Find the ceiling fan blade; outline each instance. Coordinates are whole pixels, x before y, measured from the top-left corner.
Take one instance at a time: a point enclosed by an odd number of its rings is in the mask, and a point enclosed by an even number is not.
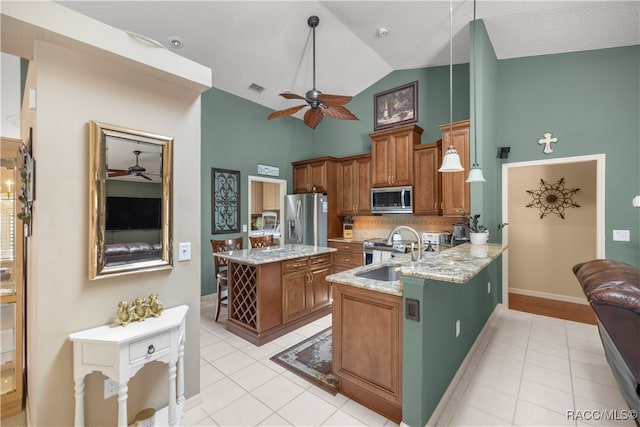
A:
[[[127,171],[109,171],[108,176],[109,177],[118,177],[125,176],[129,175]]]
[[[152,178],[149,177],[144,174],[140,174],[142,173],[135,175],[141,177],[142,177],[142,178],[147,180],[152,181]]]
[[[122,169],[108,169],[108,172],[119,172],[126,173],[129,171]]]
[[[298,106],[292,107],[282,110],[271,113],[268,117],[269,120],[288,116],[295,114],[303,108],[307,106],[308,105],[300,105]]]
[[[279,95],[287,99],[299,99],[306,100],[306,98],[302,96],[295,94],[287,92],[279,94]]]
[[[319,97],[324,104],[328,106],[341,106],[351,101],[352,97],[351,96],[333,95],[323,93]]]
[[[307,111],[304,116],[304,122],[309,128],[315,129],[320,122],[321,122],[323,118],[323,114],[320,108],[312,108]]]
[[[326,108],[322,108],[322,113],[328,116],[336,119],[345,120],[359,120],[356,116],[343,106],[326,106]]]

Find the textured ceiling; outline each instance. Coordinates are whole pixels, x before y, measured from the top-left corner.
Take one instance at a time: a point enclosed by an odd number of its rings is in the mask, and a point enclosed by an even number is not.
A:
[[[321,19],[316,31],[316,87],[327,94],[356,95],[392,71],[449,64],[450,1],[324,1],[299,1],[57,1],[63,5],[120,29],[144,35],[168,46],[170,37],[180,37],[185,45],[174,52],[213,69],[213,86],[276,110],[297,105],[278,96],[283,91],[303,94],[312,87],[311,32],[306,22],[309,16],[316,15]],[[640,44],[640,1],[497,1],[479,0],[475,3],[477,19],[483,19],[498,58],[502,59]],[[455,0],[453,4],[453,63],[469,62],[469,23],[473,18],[475,2]],[[376,31],[380,26],[388,29],[388,37],[379,37]],[[266,88],[260,94],[248,87],[253,83]]]

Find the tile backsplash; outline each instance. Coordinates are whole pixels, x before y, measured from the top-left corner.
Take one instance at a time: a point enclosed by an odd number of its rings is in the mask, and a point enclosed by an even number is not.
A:
[[[425,232],[452,231],[453,225],[459,219],[455,217],[419,216],[415,215],[394,214],[392,215],[370,216],[354,216],[353,238],[357,240],[376,238],[386,238],[391,230],[396,226],[401,225],[405,225],[413,228],[420,233]],[[410,239],[410,234],[405,237]]]

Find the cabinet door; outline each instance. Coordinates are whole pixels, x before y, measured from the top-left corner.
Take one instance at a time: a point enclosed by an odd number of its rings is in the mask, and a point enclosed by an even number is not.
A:
[[[309,165],[310,180],[311,186],[310,191],[315,192],[326,192],[328,187],[327,183],[328,179],[327,174],[327,170],[326,161],[320,162],[314,162]]]
[[[338,187],[340,190],[338,193],[338,210],[341,215],[351,215],[355,214],[356,201],[354,199],[354,193],[358,191],[356,177],[357,169],[356,160],[350,160],[348,161],[343,161],[338,164]]]
[[[411,130],[407,130],[391,136],[389,143],[388,151],[387,155],[390,161],[389,168],[389,173],[391,177],[391,183],[393,186],[412,185],[413,181],[413,136]]]
[[[313,291],[313,309],[316,309],[324,307],[330,304],[331,300],[331,288],[330,283],[325,280],[330,273],[330,267],[328,266],[318,270],[313,270],[310,274],[311,280],[311,284]]]
[[[467,122],[453,124],[453,135],[447,125],[440,127],[443,131],[443,149],[447,148],[452,144],[457,151],[460,157],[461,163],[465,170],[461,172],[441,173],[442,185],[442,211],[445,216],[451,216],[460,215],[460,210],[469,214],[470,208],[470,184],[465,182],[469,169],[469,122]]]
[[[393,160],[388,157],[388,146],[390,143],[390,138],[387,134],[383,136],[373,137],[371,147],[372,159],[371,182],[372,187],[384,187],[391,186],[390,162]]]
[[[439,193],[440,185],[438,169],[438,165],[440,161],[440,148],[438,143],[432,144],[425,144],[416,149],[414,153],[414,214],[439,215]]]
[[[293,189],[294,193],[306,193],[310,191],[311,184],[310,181],[310,168],[308,164],[302,164],[293,166]]]
[[[354,198],[357,214],[367,214],[371,212],[370,199],[371,177],[371,156],[367,156],[356,160],[356,173],[357,183],[353,189],[354,193]]]
[[[293,320],[307,313],[308,309],[307,284],[309,280],[309,273],[306,269],[301,271],[287,274],[283,276],[283,323]]]
[[[280,190],[279,185],[272,183],[264,182],[266,183],[262,183],[262,206],[263,210],[280,210]]]

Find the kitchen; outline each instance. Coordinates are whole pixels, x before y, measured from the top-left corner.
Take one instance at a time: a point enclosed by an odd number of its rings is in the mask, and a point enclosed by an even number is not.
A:
[[[388,186],[398,182],[390,178],[386,187],[362,187],[362,174],[352,193],[368,193],[370,204],[362,207],[346,203],[344,195],[332,204],[332,195],[349,193],[344,179],[350,176],[354,162],[360,162],[365,157],[338,159],[327,157],[293,163],[294,189],[317,201],[311,215],[301,215],[323,225],[313,228],[330,237],[305,239],[300,234],[300,220],[284,213],[284,236],[279,247],[217,255],[229,259],[231,277],[238,277],[238,287],[230,280],[231,298],[227,328],[258,346],[332,311],[334,330],[334,372],[340,379],[340,392],[396,421],[403,420],[403,412],[421,419],[430,415],[497,302],[498,261],[504,248],[496,243],[473,248],[468,243],[468,231],[458,216],[421,216],[412,214],[418,202],[413,191],[422,181],[410,179],[401,186]],[[403,347],[413,348],[416,336],[426,337],[445,326],[440,322],[424,322],[432,315],[424,310],[430,305],[429,292],[437,292],[456,305],[449,308],[456,340],[463,333],[460,342],[448,342],[449,337],[440,337],[451,356],[445,370],[449,376],[429,385],[431,398],[420,398],[412,403],[403,399],[403,387],[408,387],[411,395],[424,388],[412,383],[412,379],[401,373],[421,369],[429,382],[429,372],[436,366],[442,371],[442,365],[423,366],[424,360],[441,352],[422,348],[406,352]],[[385,355],[385,370],[369,366],[356,356],[363,348],[353,348],[351,340],[340,339],[379,321],[396,325],[395,331],[408,322],[417,323],[420,330],[410,339],[403,333],[377,334],[381,341],[369,340],[366,353],[376,349]],[[420,148],[420,127],[411,126],[385,131],[385,145],[390,139],[410,153],[405,164],[414,165],[414,151]],[[363,312],[375,314],[370,318],[344,316],[343,306],[356,301],[374,308]],[[251,315],[233,301],[234,294],[246,301],[246,281],[250,276],[254,290]],[[462,153],[468,150],[468,120],[462,138],[453,139]],[[381,157],[374,152],[364,164],[368,171]],[[456,188],[455,194],[468,197],[467,183],[460,179],[461,188]],[[407,292],[417,291],[409,306],[403,307]],[[458,311],[466,305],[465,300],[484,308]],[[297,282],[289,281],[293,273],[307,279]],[[437,153],[442,143],[438,141],[428,146]],[[446,204],[433,205],[436,211],[444,211]],[[383,299],[391,305],[379,312]],[[347,210],[355,211],[355,215],[340,216]],[[396,272],[397,268],[404,277],[402,282]],[[444,142],[449,143],[445,125]],[[439,188],[436,196],[439,200],[443,191]],[[301,274],[291,268],[303,268]]]

